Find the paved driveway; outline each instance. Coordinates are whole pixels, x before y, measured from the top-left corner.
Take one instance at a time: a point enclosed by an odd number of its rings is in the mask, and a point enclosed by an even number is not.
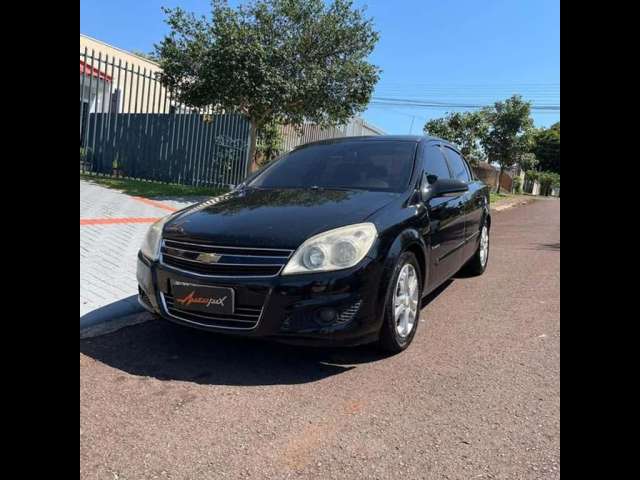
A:
[[[85,181],[80,180],[80,317],[84,316],[100,309],[111,308],[125,308],[129,305],[136,305],[137,282],[135,273],[137,253],[149,225],[157,219],[192,203],[198,199],[183,199],[169,198],[158,200],[153,200],[132,196]]]
[[[540,201],[494,214],[490,263],[483,277],[457,278],[433,295],[421,313],[422,320],[412,347],[400,355],[385,358],[369,347],[342,350],[298,348],[211,335],[155,320],[100,337],[80,341],[80,473],[82,479],[215,479],[219,478],[426,479],[559,479],[559,289],[560,265],[559,200]]]

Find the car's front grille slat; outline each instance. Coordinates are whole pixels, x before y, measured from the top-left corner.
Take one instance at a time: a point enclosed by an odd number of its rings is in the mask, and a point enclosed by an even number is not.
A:
[[[188,272],[206,276],[241,277],[269,277],[278,275],[292,254],[292,250],[243,247],[220,246],[166,239],[162,243],[161,251],[163,264]]]
[[[243,267],[252,267],[275,266],[280,266],[279,264],[273,263],[235,263],[231,263],[217,262],[214,266],[237,266],[241,265]],[[164,256],[184,261],[191,262],[202,265],[206,263],[196,259],[188,258],[167,253],[163,253]]]
[[[171,246],[170,242],[165,241],[166,250],[169,251],[173,249],[179,250],[186,253],[197,254],[195,255],[205,252],[214,253],[223,253],[230,256],[237,257],[258,258],[281,259],[288,259],[290,255],[272,255],[271,253],[258,255],[254,254],[241,253],[237,250],[225,252],[228,250],[223,247],[209,247],[198,250],[193,247],[189,248],[176,248]]]
[[[209,314],[202,312],[196,312],[176,307],[174,297],[162,292],[162,296],[166,310],[169,314],[177,319],[206,326],[231,329],[242,329],[249,330],[255,328],[260,320],[263,309],[249,306],[236,306],[234,314]]]

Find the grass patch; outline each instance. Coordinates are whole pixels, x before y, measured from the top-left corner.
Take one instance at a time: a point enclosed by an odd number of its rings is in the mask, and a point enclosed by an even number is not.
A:
[[[509,198],[513,196],[513,195],[505,193],[502,193],[498,194],[494,192],[490,192],[490,203],[493,203],[503,199]]]
[[[156,182],[121,178],[105,177],[81,173],[80,178],[100,185],[108,188],[120,190],[127,194],[136,196],[149,197],[176,196],[215,196],[227,192],[227,188],[198,187],[176,184],[171,184]]]

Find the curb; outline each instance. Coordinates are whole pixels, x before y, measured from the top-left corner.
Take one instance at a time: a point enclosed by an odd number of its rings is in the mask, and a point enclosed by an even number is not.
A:
[[[156,319],[150,313],[143,311],[144,312],[113,319],[109,321],[89,327],[80,330],[80,339],[92,338],[114,332],[123,328],[147,322]]]
[[[137,302],[137,295],[134,295],[92,311],[80,317],[80,338],[87,338],[102,335],[113,332],[127,326],[133,325],[145,322],[154,318],[151,314],[145,311]]]
[[[497,212],[505,210],[513,207],[525,205],[532,203],[536,201],[535,199],[527,199],[525,200],[520,200],[513,202],[501,204],[499,203],[496,205],[495,203],[492,207],[491,205],[491,210],[497,211]]]

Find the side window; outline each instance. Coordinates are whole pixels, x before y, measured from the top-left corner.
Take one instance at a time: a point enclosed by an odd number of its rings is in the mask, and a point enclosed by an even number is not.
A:
[[[468,182],[471,180],[471,176],[465,161],[462,158],[457,152],[450,148],[446,147],[445,149],[453,175],[452,176],[453,178],[464,182]]]
[[[440,148],[435,145],[430,145],[426,147],[425,156],[425,169],[428,175],[434,175],[440,178],[452,178],[444,156]]]

